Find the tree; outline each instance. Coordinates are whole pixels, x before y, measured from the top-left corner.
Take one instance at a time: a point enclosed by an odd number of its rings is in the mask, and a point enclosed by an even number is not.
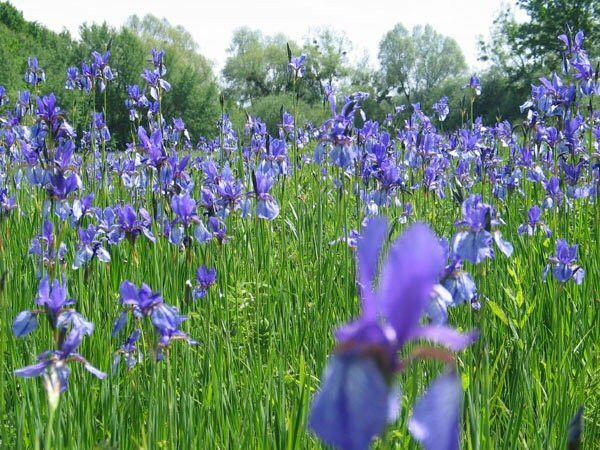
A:
[[[410,34],[404,26],[397,24],[394,28],[386,33],[380,43],[378,56],[381,69],[379,76],[379,84],[385,97],[395,91],[404,97],[409,104],[416,93],[431,89],[441,82],[453,77],[463,75],[466,69],[465,59],[460,48],[454,39],[439,34],[430,26],[415,26]]]
[[[587,38],[586,43],[597,44],[600,34],[600,0],[518,0],[517,5],[527,13],[529,20],[517,24],[507,21],[505,30],[513,52],[523,55],[537,65],[545,65],[552,68],[557,68],[560,63],[560,55],[564,48],[563,43],[556,37],[562,34],[572,35],[579,31],[583,31]],[[594,49],[588,47],[588,52]]]
[[[139,76],[148,59],[148,50],[139,37],[132,31],[126,28],[122,28],[118,30],[105,24],[83,24],[80,28],[81,41],[76,51],[77,65],[90,60],[91,51],[103,52],[109,48],[111,53],[109,63],[116,77],[108,86],[106,90],[107,108],[107,124],[111,132],[112,139],[111,143],[113,148],[122,148],[126,142],[130,141],[133,130],[133,125],[129,119],[129,113],[124,103],[128,97],[127,92],[127,85],[140,84],[141,80]],[[89,114],[93,106],[98,111],[102,111],[104,104],[104,94],[96,93],[95,106],[88,103],[77,108],[82,113]],[[79,98],[80,102],[89,100],[89,94],[82,93]],[[78,121],[87,123],[91,120],[87,117],[79,117]]]
[[[282,34],[271,36],[265,36],[259,31],[244,27],[235,30],[230,46],[227,50],[228,56],[222,74],[225,81],[226,94],[230,97],[236,98],[241,105],[250,105],[254,99],[271,95],[283,94],[288,88],[290,80],[288,66],[287,43],[294,54],[299,53],[299,48],[297,44],[289,40]]]
[[[322,27],[313,30],[304,43],[302,50],[307,56],[307,68],[302,85],[302,91],[303,99],[310,103],[318,103],[324,98],[324,86],[338,83],[350,75],[350,67],[347,56],[352,48],[352,43],[344,32],[327,27]]]
[[[26,69],[28,57],[38,57],[39,65],[44,69],[47,81],[40,86],[39,94],[55,92],[62,107],[70,103],[71,97],[63,88],[66,67],[73,63],[73,50],[76,44],[72,39],[68,32],[54,33],[43,26],[34,22],[29,22],[25,20],[22,13],[8,3],[0,3],[0,85],[6,86],[12,104],[16,97],[16,92],[31,88],[22,80]]]
[[[218,102],[219,92],[217,81],[210,62],[198,52],[198,46],[189,32],[180,26],[173,26],[165,19],[160,19],[151,15],[146,15],[141,19],[136,16],[130,17],[127,21],[125,27],[133,32],[142,43],[145,50],[143,54],[148,67],[151,48],[163,49],[166,53],[165,63],[168,69],[166,79],[172,84],[172,89],[164,98],[162,105],[162,112],[167,120],[173,117],[182,117],[191,135],[196,138],[201,135],[212,136],[216,133],[215,124],[219,116],[219,106]],[[138,74],[138,83],[142,81],[139,77],[140,70]]]

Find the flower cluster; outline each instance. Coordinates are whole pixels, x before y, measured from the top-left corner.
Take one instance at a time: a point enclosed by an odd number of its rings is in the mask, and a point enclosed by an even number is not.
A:
[[[136,343],[141,334],[142,319],[149,318],[157,334],[154,350],[156,359],[161,361],[164,357],[164,352],[170,345],[173,340],[184,340],[191,345],[195,345],[196,341],[192,340],[188,334],[180,330],[181,325],[188,317],[179,314],[178,309],[165,303],[159,292],[152,292],[150,287],[143,283],[139,288],[129,281],[124,281],[120,288],[120,300],[125,309],[116,321],[113,327],[112,335],[115,336],[125,329],[131,316],[134,328],[124,345],[116,353],[114,363],[116,367],[122,356],[125,355],[126,363],[130,370],[138,360]]]
[[[45,375],[45,387],[50,397],[54,391],[64,392],[67,388],[70,369],[68,364],[73,361],[83,364],[85,369],[101,380],[105,378],[105,374],[90,364],[80,353],[76,352],[81,343],[84,336],[92,333],[94,325],[79,314],[72,306],[75,302],[73,298],[68,298],[66,280],[55,280],[51,283],[49,277],[45,275],[40,284],[35,302],[39,309],[21,311],[17,316],[12,327],[13,333],[18,337],[22,337],[34,331],[38,326],[38,315],[45,315],[56,335],[57,350],[49,350],[37,356],[38,362],[34,364],[15,371],[15,375],[25,377],[34,377]]]
[[[425,225],[417,224],[412,226],[392,244],[389,254],[381,269],[377,291],[373,286],[383,243],[388,232],[386,220],[372,218],[365,227],[359,240],[357,249],[359,286],[362,300],[362,314],[360,318],[340,328],[336,334],[338,345],[326,368],[321,388],[313,400],[309,417],[309,426],[325,443],[340,448],[367,448],[373,438],[382,433],[386,425],[397,417],[399,410],[399,392],[393,382],[393,374],[404,369],[409,361],[398,360],[398,353],[409,341],[425,339],[456,351],[465,348],[476,339],[477,333],[462,334],[444,325],[422,325],[421,321],[431,297],[432,291],[442,273],[444,262],[442,249],[433,233]],[[415,438],[425,444],[441,439],[447,445],[438,448],[454,448],[458,447],[461,385],[452,369],[431,384],[427,393],[416,403],[409,429]],[[446,414],[438,414],[442,407]]]

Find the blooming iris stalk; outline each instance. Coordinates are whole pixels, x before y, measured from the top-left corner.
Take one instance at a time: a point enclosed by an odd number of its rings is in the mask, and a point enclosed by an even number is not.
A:
[[[142,358],[134,356],[138,349],[136,343],[141,333],[142,319],[149,318],[154,326],[154,330],[158,333],[157,340],[154,350],[156,359],[160,360],[164,359],[164,351],[169,347],[172,340],[184,340],[191,345],[197,345],[196,341],[192,340],[188,334],[180,330],[180,326],[188,317],[179,314],[176,308],[165,303],[159,292],[153,292],[149,286],[144,283],[139,288],[126,279],[121,285],[120,290],[121,296],[120,300],[125,309],[114,323],[112,334],[114,336],[120,333],[127,325],[131,313],[135,328],[126,341],[116,353],[113,364],[113,369],[117,366],[122,356],[125,355],[127,366],[129,370]]]
[[[387,423],[395,419],[399,409],[399,393],[393,382],[394,373],[404,368],[408,362],[399,360],[397,354],[410,340],[426,339],[456,351],[463,349],[476,339],[477,333],[463,334],[443,325],[421,325],[421,321],[435,285],[444,267],[443,252],[435,236],[425,225],[415,224],[394,242],[379,275],[379,286],[376,291],[373,285],[384,240],[388,232],[387,223],[382,218],[370,219],[358,241],[357,253],[359,286],[362,300],[362,314],[360,318],[342,327],[336,334],[338,345],[327,366],[321,388],[313,400],[308,421],[310,429],[326,443],[340,449],[366,449],[374,437],[382,433]],[[460,383],[451,370],[435,382],[415,408],[410,430],[415,438],[423,442],[426,448],[453,448],[431,446],[427,443],[439,441],[458,445],[458,417],[460,409]],[[442,407],[450,414],[441,414],[437,410]]]
[[[580,265],[576,264],[578,248],[578,245],[569,246],[566,241],[562,239],[558,239],[556,245],[556,255],[549,257],[549,262],[543,272],[544,280],[551,269],[554,276],[559,282],[564,283],[571,279],[578,285],[582,283],[585,275],[585,271]]]

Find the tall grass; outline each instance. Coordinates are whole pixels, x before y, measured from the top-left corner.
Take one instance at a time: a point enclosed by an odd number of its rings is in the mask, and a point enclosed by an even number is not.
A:
[[[341,192],[309,165],[297,172],[296,187],[289,178],[283,192],[276,191],[282,214],[273,222],[230,216],[227,220],[230,243],[193,246],[191,260],[161,238],[154,244],[139,238],[134,253],[126,242],[111,248],[112,262],[68,272],[69,294],[77,300],[77,309],[96,325],[93,335],[82,344],[81,352],[96,366],[110,374],[101,382],[77,366],[55,416],[54,441],[55,448],[319,448],[319,442],[306,431],[306,413],[333,345],[332,329],[359,314],[353,251],[343,243],[328,244],[347,229],[359,227],[356,200],[348,183]],[[528,206],[541,201],[541,193],[527,191],[525,197],[510,194],[504,204],[495,203],[507,223],[502,227],[505,237],[516,246],[512,259],[502,256],[470,269],[483,297],[479,312],[466,306],[451,309],[449,322],[461,329],[480,328],[480,340],[457,357],[464,387],[462,437],[464,449],[565,448],[567,425],[579,405],[585,405],[585,448],[598,448],[600,425],[600,206],[581,202],[573,210],[554,215],[551,224],[556,236],[580,245],[579,261],[588,274],[581,286],[540,279],[547,257],[554,253],[554,242],[541,234],[520,238],[515,231],[525,219]],[[30,308],[37,289],[36,266],[27,253],[31,239],[41,227],[40,202],[43,194],[27,188],[19,190],[20,211],[0,221],[0,275],[7,273],[0,294],[0,448],[34,448],[43,443],[48,408],[40,380],[15,378],[13,371],[28,364],[52,342],[49,326],[42,320],[39,331],[23,339],[15,339],[9,328],[18,311]],[[119,312],[118,286],[124,280],[147,283],[191,318],[183,326],[200,344],[196,347],[173,344],[166,361],[158,364],[149,358],[129,372],[122,365],[112,374],[112,356],[121,342],[109,332]],[[397,423],[391,426],[375,448],[418,448],[405,430],[411,404],[442,368],[434,363],[417,364],[401,376],[403,409]],[[435,200],[418,189],[409,197],[415,206],[414,220],[428,221],[440,236],[450,236],[461,210],[449,199]],[[218,284],[203,300],[186,301],[186,282],[201,263],[218,268]],[[110,192],[105,204],[113,204],[127,195],[121,187]],[[67,235],[67,246],[73,251],[73,236]],[[394,234],[406,225],[396,224]]]

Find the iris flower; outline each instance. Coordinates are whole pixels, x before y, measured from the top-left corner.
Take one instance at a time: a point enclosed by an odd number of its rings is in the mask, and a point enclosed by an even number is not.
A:
[[[548,238],[552,233],[550,229],[540,220],[541,210],[539,206],[535,205],[529,209],[528,214],[528,221],[518,227],[518,234],[522,235],[526,234],[530,236],[533,236],[537,230],[542,230]]]
[[[584,269],[576,263],[578,249],[578,245],[569,246],[567,242],[562,239],[558,239],[556,246],[556,255],[549,257],[549,263],[545,268],[543,272],[544,280],[551,269],[554,276],[559,282],[564,283],[571,279],[578,285],[582,283],[585,275]]]
[[[134,360],[131,355],[136,352],[135,343],[139,336],[140,321],[146,317],[150,319],[159,337],[155,351],[157,360],[163,359],[164,349],[168,347],[172,340],[186,340],[191,346],[197,343],[192,340],[189,335],[178,328],[188,317],[179,314],[178,310],[174,307],[165,303],[159,292],[153,292],[149,286],[143,283],[140,288],[126,280],[120,286],[121,302],[126,308],[114,323],[112,334],[114,336],[121,332],[127,324],[130,311],[133,316],[136,327],[123,346],[117,351],[113,365],[118,364],[122,354],[125,354],[128,368],[134,367]]]
[[[87,334],[85,330],[78,327],[74,327],[63,342],[60,350],[48,351],[44,352],[37,357],[38,363],[16,370],[15,375],[28,378],[35,377],[45,374],[57,390],[62,393],[67,389],[70,370],[68,364],[73,361],[83,364],[85,369],[100,379],[104,379],[106,374],[90,364],[81,354],[75,351],[80,345],[84,335]]]
[[[464,230],[458,232],[454,237],[453,242],[453,250],[461,259],[477,264],[486,258],[494,258],[494,252],[491,246],[493,238],[499,249],[507,256],[511,256],[513,249],[512,245],[508,242],[503,240],[501,232],[497,230],[492,233],[492,227],[499,225],[500,223],[496,216],[496,210],[488,204],[482,202],[482,195],[473,195],[465,200],[462,205],[463,219],[455,223]]]
[[[274,181],[273,177],[266,173],[260,171],[255,173],[254,180],[255,193],[257,200],[256,212],[258,217],[263,219],[272,220],[276,218],[279,214],[280,208],[277,202],[269,192],[273,185]]]
[[[321,388],[313,400],[308,421],[310,429],[327,444],[342,449],[366,449],[373,438],[382,433],[387,423],[395,419],[399,409],[399,393],[392,381],[393,373],[405,367],[405,362],[399,361],[396,353],[411,340],[426,339],[455,351],[463,349],[476,339],[476,333],[462,334],[447,326],[421,324],[432,290],[444,268],[443,251],[433,233],[423,224],[413,225],[393,243],[379,275],[378,290],[373,287],[384,239],[388,233],[386,220],[378,218],[369,221],[364,229],[357,248],[359,286],[362,299],[362,314],[360,318],[342,327],[336,334],[338,345],[326,368]],[[425,441],[440,439],[458,441],[458,418],[461,396],[456,394],[457,388],[454,375],[446,375],[453,383],[445,383],[443,377],[432,385],[433,393],[426,394],[416,405],[412,430],[415,438]],[[448,402],[443,407],[452,414],[436,414],[435,410],[441,402]]]
[[[197,299],[205,297],[207,293],[209,288],[216,283],[217,271],[213,268],[207,268],[206,266],[202,266],[196,270],[196,277],[197,287],[193,291],[193,295],[194,299]]]

